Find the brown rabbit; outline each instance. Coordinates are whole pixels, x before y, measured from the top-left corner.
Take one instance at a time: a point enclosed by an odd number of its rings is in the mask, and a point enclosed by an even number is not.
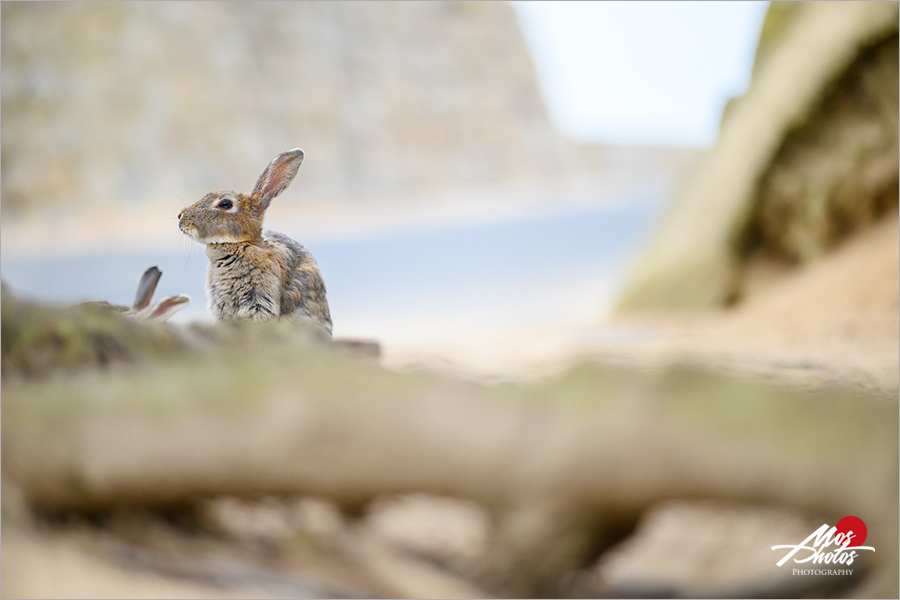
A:
[[[297,173],[304,156],[303,150],[298,148],[281,153],[267,166],[249,195],[232,191],[210,192],[199,201],[181,211],[178,216],[180,231],[206,246],[206,253],[209,260],[206,285],[209,311],[218,319],[231,320],[269,321],[282,318],[311,324],[331,336],[332,324],[324,282],[314,257],[299,243],[280,233],[262,230],[263,216],[271,201],[289,186]]]

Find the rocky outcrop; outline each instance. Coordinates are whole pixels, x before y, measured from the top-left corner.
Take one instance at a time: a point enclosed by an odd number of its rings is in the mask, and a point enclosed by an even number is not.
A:
[[[362,2],[136,3],[21,3],[2,6],[2,135],[4,212],[37,204],[75,207],[142,202],[204,193],[215,186],[245,190],[276,152],[299,146],[308,152],[302,175],[306,197],[406,194],[441,186],[493,183],[558,174],[566,161],[564,144],[552,129],[512,7],[502,2]]]
[[[740,300],[757,271],[774,262],[783,265],[806,264],[835,247],[844,239],[897,207],[898,189],[898,11],[896,3],[844,2],[773,6],[767,18],[751,87],[745,96],[732,102],[724,118],[717,146],[699,162],[695,173],[684,183],[663,226],[631,272],[620,300],[620,309],[723,306]]]

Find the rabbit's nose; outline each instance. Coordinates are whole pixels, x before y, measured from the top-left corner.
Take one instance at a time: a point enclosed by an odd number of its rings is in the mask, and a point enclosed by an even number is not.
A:
[[[180,211],[177,216],[177,219],[180,221],[183,215],[184,211]]]

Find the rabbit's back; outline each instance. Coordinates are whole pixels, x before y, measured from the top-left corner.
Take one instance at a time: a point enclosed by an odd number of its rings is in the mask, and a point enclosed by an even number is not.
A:
[[[267,242],[285,250],[285,265],[280,302],[280,316],[304,321],[311,319],[315,324],[324,329],[330,334],[332,330],[332,323],[325,285],[317,263],[313,256],[302,244],[283,234],[271,231],[265,231],[264,238]]]

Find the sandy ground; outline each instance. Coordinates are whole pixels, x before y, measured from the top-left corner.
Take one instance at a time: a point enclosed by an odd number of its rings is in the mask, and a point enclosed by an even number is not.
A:
[[[852,380],[892,389],[898,388],[899,335],[898,278],[900,274],[900,237],[895,216],[850,240],[839,249],[803,271],[782,273],[764,288],[751,293],[737,308],[719,314],[681,315],[637,315],[620,319],[622,325],[640,324],[665,330],[669,351],[694,355],[705,361],[738,365],[742,368],[768,370],[779,373]],[[618,345],[598,348],[605,352],[629,352],[627,346]]]
[[[396,368],[423,365],[466,376],[505,377],[533,377],[557,371],[576,361],[593,358],[652,366],[674,360],[695,360],[741,370],[776,373],[789,377],[849,379],[887,389],[897,389],[900,352],[898,284],[900,244],[896,219],[891,218],[846,242],[838,250],[802,270],[771,274],[765,287],[751,291],[737,308],[715,312],[612,315],[608,307],[586,304],[586,290],[569,290],[576,299],[568,304],[568,313],[542,322],[539,316],[525,322],[513,312],[473,315],[470,328],[443,327],[439,321],[403,326],[399,324],[382,340],[386,365]]]

